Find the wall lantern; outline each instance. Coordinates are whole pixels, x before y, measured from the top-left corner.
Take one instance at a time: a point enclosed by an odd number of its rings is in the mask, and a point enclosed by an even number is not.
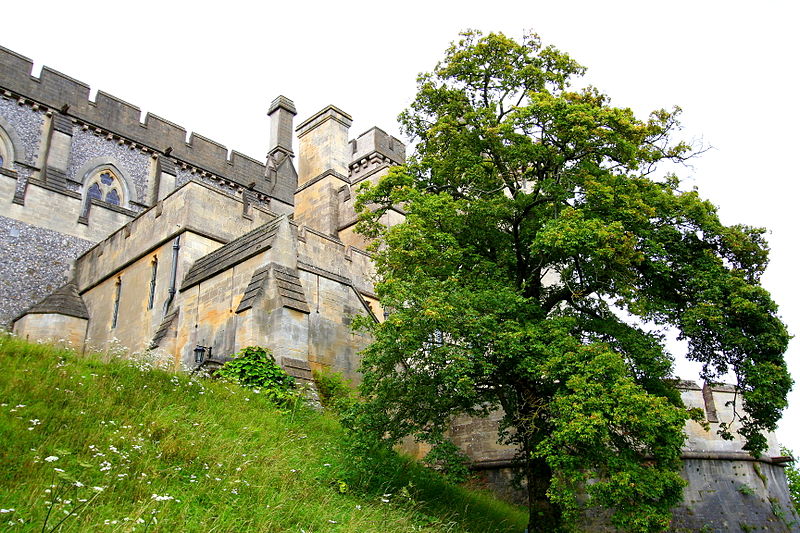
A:
[[[197,345],[193,351],[195,358],[195,363],[202,364],[206,358],[206,357],[210,359],[212,355],[212,347],[206,347],[201,345]],[[205,355],[207,351],[207,356]]]

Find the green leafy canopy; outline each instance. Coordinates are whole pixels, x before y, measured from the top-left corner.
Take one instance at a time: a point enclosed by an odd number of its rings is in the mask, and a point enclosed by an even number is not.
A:
[[[715,207],[692,190],[683,190],[677,176],[659,175],[661,162],[681,162],[694,155],[687,144],[674,141],[680,109],[655,111],[642,121],[630,109],[611,106],[607,97],[592,87],[573,92],[568,85],[586,69],[531,33],[518,42],[503,35],[467,31],[451,46],[433,72],[419,75],[416,99],[399,118],[406,133],[417,141],[414,156],[375,185],[363,187],[359,200],[361,232],[372,237],[379,280],[376,290],[389,315],[382,324],[361,323],[375,338],[363,354],[363,407],[357,426],[393,440],[409,434],[437,442],[456,414],[480,415],[501,408],[505,415],[501,438],[519,447],[531,505],[531,531],[567,528],[579,518],[580,505],[612,507],[614,525],[637,531],[659,530],[669,525],[669,509],[680,500],[683,483],[678,475],[684,423],[690,416],[671,381],[673,361],[658,327],[675,327],[688,342],[690,360],[703,362],[705,380],[733,371],[744,402],[740,431],[754,455],[766,448],[762,430],[774,430],[792,382],[783,359],[789,336],[769,295],[758,283],[768,259],[763,229],[721,225]],[[389,209],[402,209],[406,222],[386,228],[380,222]]]

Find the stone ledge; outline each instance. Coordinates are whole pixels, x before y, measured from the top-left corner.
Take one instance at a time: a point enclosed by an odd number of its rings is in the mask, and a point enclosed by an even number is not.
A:
[[[347,128],[351,127],[352,121],[352,117],[342,110],[333,105],[329,105],[324,108],[307,119],[302,122],[295,130],[299,139],[328,120],[334,120]]]
[[[349,185],[350,183],[347,177],[331,169],[328,169],[321,174],[309,180],[300,187],[296,189],[295,194],[296,194],[308,188],[327,177],[330,176],[334,177],[340,180]]]

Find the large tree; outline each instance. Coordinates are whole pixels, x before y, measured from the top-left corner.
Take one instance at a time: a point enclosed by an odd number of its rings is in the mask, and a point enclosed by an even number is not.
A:
[[[402,127],[417,143],[410,161],[361,193],[361,231],[375,239],[376,290],[389,315],[382,324],[365,324],[375,341],[364,351],[361,426],[391,441],[407,435],[438,442],[456,414],[481,416],[499,409],[504,415],[500,438],[518,446],[528,489],[531,531],[552,531],[574,525],[584,506],[612,508],[612,522],[626,529],[651,532],[666,527],[684,484],[678,473],[686,419],[695,415],[683,406],[672,379],[673,357],[665,347],[664,328],[675,328],[688,343],[688,359],[703,362],[703,378],[711,380],[729,372],[735,375],[744,403],[740,431],[753,455],[765,449],[764,431],[774,430],[792,383],[783,359],[789,336],[768,293],[758,283],[768,259],[763,229],[721,224],[714,206],[661,169],[660,162],[684,162],[692,148],[674,140],[679,109],[655,111],[643,121],[629,109],[611,106],[607,97],[592,87],[573,92],[568,85],[586,70],[566,54],[527,34],[520,43],[503,35],[470,31],[450,47],[433,72],[419,76],[417,98],[401,116]],[[406,213],[405,223],[388,228],[379,223],[387,209],[399,207]]]

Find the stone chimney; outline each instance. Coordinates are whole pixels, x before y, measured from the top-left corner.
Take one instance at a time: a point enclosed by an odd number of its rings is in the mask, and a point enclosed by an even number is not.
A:
[[[338,238],[338,216],[339,206],[338,191],[341,187],[349,185],[348,168],[350,161],[348,134],[352,119],[349,115],[331,104],[303,122],[297,128],[299,143],[298,188],[295,194],[295,221],[334,237]]]
[[[269,155],[274,155],[276,150],[280,151],[285,155],[293,155],[292,146],[293,121],[294,117],[297,113],[292,100],[281,95],[274,99],[269,108],[268,115],[270,118],[270,133],[268,151]]]

